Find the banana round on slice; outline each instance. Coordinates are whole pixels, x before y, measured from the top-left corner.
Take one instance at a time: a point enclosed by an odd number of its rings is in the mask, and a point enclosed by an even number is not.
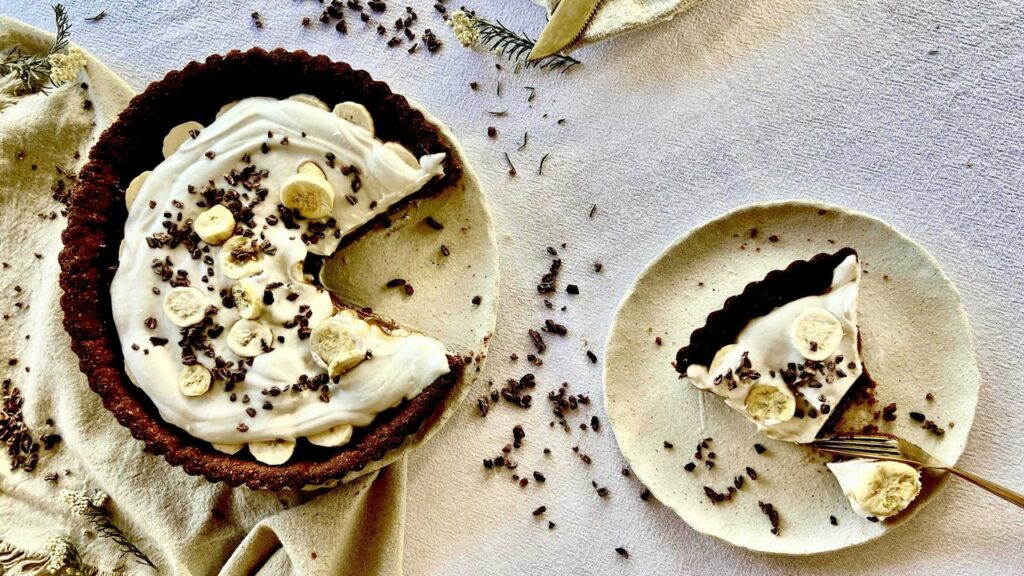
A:
[[[341,446],[348,443],[352,437],[353,427],[346,424],[332,427],[319,433],[308,436],[309,442],[315,445],[326,447],[334,447]]]
[[[374,123],[372,117],[364,105],[355,102],[348,101],[337,104],[332,111],[335,115],[367,130],[371,136],[375,133]]]
[[[340,316],[335,316],[320,323],[313,329],[309,339],[311,354],[317,363],[328,370],[328,375],[333,378],[345,373],[366,359],[366,349],[363,343],[354,330],[353,322],[361,322],[356,319],[347,319]]]
[[[189,121],[173,127],[163,139],[162,151],[164,158],[167,158],[177,151],[186,140],[192,137],[192,131],[199,132],[205,127],[201,124],[194,121]]]
[[[299,167],[298,173],[286,179],[281,188],[280,195],[281,201],[284,206],[297,210],[303,217],[311,219],[320,219],[331,215],[334,203],[335,192],[322,171],[313,162],[306,162]]]
[[[263,354],[272,343],[273,337],[271,330],[257,321],[243,319],[235,322],[227,333],[227,343],[230,350],[241,357],[254,357]]]
[[[148,177],[151,173],[151,171],[144,171],[135,177],[129,184],[125,192],[125,198],[126,206],[130,209],[139,191]]]
[[[317,97],[309,94],[302,93],[291,96],[286,99],[300,102],[319,108],[325,111],[329,111],[330,109],[327,104]]]
[[[196,287],[183,287],[179,286],[171,289],[166,295],[163,302],[163,310],[172,323],[180,327],[187,327],[197,324],[202,321],[209,303],[204,293]]]
[[[858,486],[851,496],[869,513],[882,518],[894,515],[905,509],[921,490],[920,474],[917,470],[906,464],[898,462],[875,462],[867,468],[860,478]]]
[[[235,307],[240,317],[249,320],[254,320],[260,316],[263,310],[262,293],[258,286],[250,280],[246,279],[242,279],[234,282],[231,289],[231,294],[234,301]]]
[[[221,106],[216,115],[216,118],[219,118],[238,104],[238,100],[227,103]]]
[[[796,403],[795,398],[790,391],[778,386],[767,385],[756,385],[751,388],[745,400],[745,406],[748,414],[756,421],[761,422],[771,420],[782,422],[792,419],[795,413]]]
[[[253,457],[257,460],[265,464],[272,465],[279,465],[288,461],[294,451],[295,445],[294,441],[279,439],[270,441],[254,442],[248,444],[249,449]]]
[[[193,224],[193,231],[205,242],[212,245],[218,245],[222,243],[233,235],[236,222],[231,211],[223,205],[219,204],[206,210],[198,215]]]
[[[242,444],[229,444],[211,443],[214,449],[227,454],[231,455],[235,454],[242,449],[246,445]]]
[[[709,367],[709,374],[717,374],[722,364],[736,346],[735,344],[728,344],[730,345],[723,346],[715,355]]]
[[[260,274],[263,269],[263,253],[253,247],[254,240],[241,236],[234,236],[224,242],[221,248],[220,258],[221,272],[230,279],[239,279]]]
[[[184,367],[179,376],[179,388],[185,396],[200,396],[206,393],[210,388],[212,377],[210,371],[200,364],[192,364]]]
[[[396,142],[388,142],[383,145],[384,147],[392,151],[406,164],[410,167],[417,170],[420,168],[420,164],[417,158],[404,146]]]
[[[829,358],[838,347],[842,340],[844,333],[843,326],[837,317],[827,310],[820,308],[813,308],[803,312],[794,320],[791,331],[791,340],[797,351],[804,357],[813,361],[821,361]]]

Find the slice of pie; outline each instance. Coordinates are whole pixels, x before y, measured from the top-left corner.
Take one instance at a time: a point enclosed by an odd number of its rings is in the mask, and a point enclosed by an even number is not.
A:
[[[813,442],[848,391],[865,375],[860,355],[857,310],[861,272],[857,254],[852,248],[845,248],[833,254],[820,254],[808,261],[796,261],[784,270],[771,272],[761,281],[749,284],[741,294],[727,299],[722,309],[710,314],[705,326],[693,332],[689,345],[677,351],[676,369],[697,388],[722,397],[728,406],[741,413],[768,437],[799,443]]]
[[[858,308],[861,268],[856,250],[844,248],[832,254],[823,253],[768,274],[763,280],[748,284],[742,293],[726,300],[724,307],[708,316],[705,326],[693,332],[689,344],[677,352],[676,370],[699,389],[722,397],[728,406],[744,415],[758,430],[770,438],[797,443],[811,443],[841,415],[845,400],[853,389],[871,384],[861,359]],[[861,459],[827,464],[857,514],[880,520],[900,513],[916,498],[921,489],[919,472],[905,464]]]
[[[342,64],[301,53],[249,51],[194,64],[152,85],[137,98],[98,142],[76,188],[63,252],[66,325],[93,390],[148,449],[212,480],[272,489],[323,485],[361,468],[398,445],[432,414],[460,376],[463,361],[441,341],[339,301],[317,283],[318,262],[363,235],[417,198],[436,194],[460,176],[460,165],[438,130],[384,85]]]

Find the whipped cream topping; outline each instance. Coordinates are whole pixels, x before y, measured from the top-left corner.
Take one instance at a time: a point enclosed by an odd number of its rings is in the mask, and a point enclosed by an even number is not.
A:
[[[685,375],[695,387],[723,397],[727,405],[743,414],[756,425],[759,431],[771,438],[800,443],[812,442],[826,421],[829,414],[863,372],[858,343],[857,311],[860,275],[860,267],[856,255],[850,255],[835,268],[830,289],[826,294],[804,297],[776,308],[766,315],[752,320],[740,333],[735,343],[721,349],[709,366],[690,365]],[[832,350],[823,350],[816,341],[807,339],[807,334],[819,334]]]
[[[853,510],[860,516],[883,519],[897,514],[906,508],[917,496],[921,489],[920,476],[919,472],[907,464],[896,462],[886,462],[868,459],[855,459],[847,461],[827,463],[827,467],[837,479]]]
[[[130,377],[153,401],[163,419],[202,440],[227,446],[277,440],[292,441],[344,426],[367,426],[378,413],[414,396],[449,370],[445,345],[430,337],[382,327],[349,311],[341,311],[367,351],[366,359],[332,380],[311,353],[309,336],[315,327],[338,312],[329,293],[310,283],[302,270],[307,254],[331,255],[343,237],[441,175],[444,154],[427,155],[410,164],[411,155],[377,139],[367,130],[320,108],[301,101],[250,97],[225,110],[212,125],[193,132],[139,186],[126,223],[119,268],[111,285],[112,309]],[[328,218],[309,220],[281,206],[281,185],[306,162],[316,163],[336,195]],[[176,285],[197,288],[205,298],[202,322],[180,328],[164,310],[165,297]],[[229,207],[237,221],[232,238],[214,246],[198,238],[190,226],[201,213],[219,204]],[[240,275],[262,302],[255,319],[241,319],[230,291]],[[213,374],[209,391],[192,397],[183,393],[182,371],[195,362]],[[182,313],[192,310],[179,305],[171,310],[178,322],[192,321]],[[194,372],[187,383],[196,390]]]

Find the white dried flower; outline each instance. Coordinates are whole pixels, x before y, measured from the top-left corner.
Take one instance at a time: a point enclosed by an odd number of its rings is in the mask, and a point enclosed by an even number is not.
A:
[[[458,41],[465,47],[474,47],[478,43],[479,33],[476,27],[474,17],[464,11],[460,10],[450,14],[449,22]]]
[[[79,576],[83,574],[80,564],[80,556],[76,548],[58,532],[51,532],[48,536],[45,550],[48,558],[45,568],[51,574],[60,574],[64,576]]]
[[[98,508],[102,508],[106,503],[109,497],[104,491],[100,490],[96,490],[93,495],[90,503],[93,507]]]
[[[84,490],[74,490],[64,489],[61,493],[61,500],[69,509],[73,516],[83,517],[92,505],[91,499]]]
[[[79,48],[75,47],[70,47],[66,54],[62,53],[51,54],[48,58],[50,65],[50,71],[49,75],[51,82],[55,85],[59,85],[74,80],[77,76],[80,70],[86,67],[87,62],[83,51]]]

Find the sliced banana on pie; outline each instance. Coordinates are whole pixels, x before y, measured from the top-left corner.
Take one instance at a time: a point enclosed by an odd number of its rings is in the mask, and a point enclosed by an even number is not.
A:
[[[418,159],[404,146],[396,142],[388,142],[383,145],[397,155],[405,164],[414,169],[418,169],[420,166]]]
[[[297,210],[304,218],[315,219],[327,218],[332,212],[335,196],[334,189],[327,180],[322,170],[315,164],[311,162],[306,162],[300,166],[298,172],[286,179],[282,185],[280,193],[281,202],[284,206]]]
[[[366,108],[361,104],[355,102],[347,101],[337,104],[332,111],[335,115],[356,125],[362,127],[372,135],[376,132],[372,117]]]
[[[835,352],[843,338],[844,330],[841,322],[835,315],[823,308],[811,308],[798,315],[793,323],[791,335],[793,346],[804,358],[816,361],[822,361],[827,359]]]
[[[206,393],[210,389],[212,378],[210,371],[200,364],[186,365],[179,376],[179,387],[182,393],[187,396],[200,396]]]
[[[220,258],[221,272],[230,279],[239,279],[257,275],[263,271],[263,255],[256,245],[257,241],[253,239],[236,235],[224,242],[221,248]]]
[[[144,171],[135,177],[129,184],[125,192],[125,200],[126,206],[130,209],[138,193],[148,177],[151,173],[151,171]]]
[[[193,231],[205,242],[212,245],[220,245],[234,234],[235,224],[235,218],[229,209],[219,204],[204,211],[197,216],[193,224]]]
[[[188,327],[199,323],[204,319],[207,308],[210,304],[205,294],[196,287],[184,287],[178,286],[168,291],[163,302],[163,310],[170,321],[178,327]]]
[[[756,385],[751,388],[744,402],[747,412],[751,418],[757,421],[768,421],[785,422],[794,417],[796,405],[795,398],[789,390],[782,386],[777,386],[769,384]]]
[[[312,444],[325,447],[335,447],[345,445],[350,441],[353,431],[353,426],[345,424],[332,427],[322,432],[308,436],[308,439]]]
[[[288,97],[289,100],[300,102],[326,111],[330,111],[330,109],[326,103],[318,97],[308,94],[298,94]]]
[[[270,329],[257,321],[242,319],[233,324],[227,334],[227,344],[230,350],[241,357],[256,357],[270,350],[273,340],[273,335]]]
[[[255,459],[265,464],[272,465],[280,465],[288,461],[294,451],[296,443],[294,441],[280,439],[260,442],[253,442],[248,444],[250,452]]]
[[[263,299],[262,291],[256,283],[249,279],[241,279],[234,282],[231,289],[231,293],[234,304],[239,316],[243,319],[254,320],[261,315],[263,308],[262,297]]]
[[[210,443],[214,448],[219,451],[226,454],[233,455],[240,451],[240,450],[246,446],[243,444],[232,444],[214,443]]]
[[[364,343],[366,323],[345,313],[340,313],[315,326],[310,337],[310,351],[315,361],[322,367],[327,369],[330,377],[335,378],[350,370],[367,358],[367,350]]]
[[[164,138],[163,142],[162,151],[164,158],[167,158],[176,152],[186,140],[193,138],[205,127],[201,124],[194,121],[188,121],[173,127]]]

